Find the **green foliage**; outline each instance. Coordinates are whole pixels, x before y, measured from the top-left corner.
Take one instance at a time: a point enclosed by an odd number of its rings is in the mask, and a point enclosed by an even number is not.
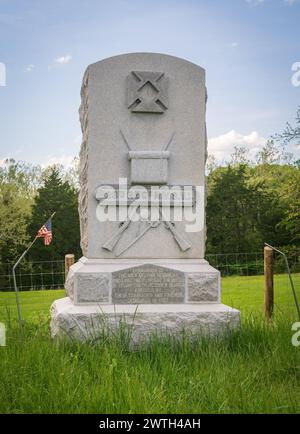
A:
[[[283,189],[282,194],[282,198],[286,206],[286,210],[282,221],[279,226],[286,229],[291,236],[290,239],[291,243],[294,243],[300,246],[300,168],[298,165],[294,171],[294,176],[288,179]]]
[[[23,195],[27,198],[32,196],[40,184],[42,173],[41,167],[29,164],[21,161],[17,161],[17,162],[13,159],[6,159],[0,167],[0,181],[1,185],[7,185],[14,186],[18,189],[18,193]]]
[[[293,154],[286,150],[285,144],[281,145],[274,142],[274,140],[268,140],[261,150],[260,150],[256,156],[257,164],[267,165],[278,164],[288,164],[292,163],[293,159]]]
[[[37,191],[32,208],[32,212],[28,229],[29,238],[34,238],[37,232],[40,228],[55,211],[56,213],[52,221],[53,240],[50,246],[45,247],[42,239],[38,239],[29,254],[29,258],[36,261],[58,259],[62,259],[66,253],[73,253],[80,257],[80,237],[78,207],[77,197],[79,192],[66,180],[63,180],[58,167],[53,167],[48,169],[44,176],[44,183]]]
[[[1,223],[0,244],[0,256],[2,263],[16,258],[24,249],[28,242],[28,236],[26,232],[26,218],[28,218],[30,214],[30,200],[19,196],[15,188],[10,186],[1,189],[0,194],[0,219]]]
[[[5,161],[0,168],[0,262],[12,261],[16,259],[24,249],[29,240],[26,228],[26,222],[30,215],[34,192],[40,178],[41,172],[39,166],[33,166],[10,159]]]
[[[55,208],[59,213],[53,222],[56,233],[53,245],[46,249],[41,240],[38,240],[31,254],[35,260],[49,260],[53,258],[61,259],[66,250],[80,256],[79,237],[79,228],[77,207],[78,173],[78,160],[74,159],[74,165],[66,171],[62,166],[52,166],[42,170],[40,166],[36,166],[8,159],[0,166],[0,274],[4,274],[5,267],[1,263],[14,262],[25,249],[38,230],[51,214],[48,211]],[[63,238],[63,231],[67,234]]]
[[[263,181],[253,182],[253,169],[245,164],[238,164],[238,165],[223,167],[217,169],[208,176],[207,223],[207,230],[208,238],[207,249],[208,253],[245,252],[258,251],[262,246],[263,242],[268,240],[270,243],[276,241],[276,226],[280,221],[282,214],[280,209],[277,205],[277,197],[272,193],[267,191]]]

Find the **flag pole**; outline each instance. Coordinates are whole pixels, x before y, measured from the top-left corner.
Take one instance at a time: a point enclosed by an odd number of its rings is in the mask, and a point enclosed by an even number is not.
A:
[[[16,301],[18,313],[18,319],[21,324],[22,319],[21,314],[19,299],[19,293],[17,285],[15,270],[18,265],[30,249],[35,242],[38,237],[36,236],[34,239],[20,257],[14,265],[12,270],[14,285],[15,293],[16,297]]]
[[[18,313],[18,319],[21,324],[22,320],[21,313],[19,298],[19,293],[17,285],[15,270],[16,268],[36,241],[38,237],[38,235],[36,235],[32,242],[31,242],[27,248],[22,254],[14,265],[12,270],[14,285],[15,292],[16,298],[17,309]],[[52,219],[56,212],[57,211],[55,211],[48,220]]]

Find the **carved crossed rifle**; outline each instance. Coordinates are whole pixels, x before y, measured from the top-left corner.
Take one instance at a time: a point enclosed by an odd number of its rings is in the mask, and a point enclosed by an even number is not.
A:
[[[102,248],[111,252],[112,252],[124,233],[131,223],[131,217],[133,216],[129,216],[129,217],[126,221],[122,222],[119,228],[112,236],[112,237],[107,240],[102,246]]]
[[[159,226],[162,220],[164,225],[171,233],[174,239],[178,245],[181,251],[185,252],[191,248],[191,244],[189,240],[185,237],[183,233],[177,229],[175,223],[167,221],[164,217],[162,209],[160,207],[160,212],[161,220],[155,221],[154,222],[148,221],[146,226],[139,235],[138,235],[132,240],[120,251],[116,253],[117,258],[126,251],[147,233],[151,228],[155,228]],[[131,217],[123,223],[122,223],[118,230],[114,233],[112,237],[107,240],[102,246],[102,248],[112,252],[118,243],[126,229],[128,228],[131,222]]]

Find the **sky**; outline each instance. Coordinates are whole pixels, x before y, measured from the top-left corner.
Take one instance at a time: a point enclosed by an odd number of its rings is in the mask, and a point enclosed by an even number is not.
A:
[[[209,150],[220,162],[228,159],[235,146],[245,145],[249,147],[250,155],[254,156],[270,136],[283,130],[287,121],[293,122],[300,102],[300,81],[295,80],[295,69],[300,68],[300,0],[85,0],[0,0],[0,161],[8,157],[42,165],[57,163],[68,165],[79,152],[81,135],[78,113],[81,83],[84,71],[89,64],[114,55],[131,52],[156,52],[169,54],[189,60],[206,69],[208,95],[207,116]],[[300,159],[300,148],[291,144],[290,150]]]

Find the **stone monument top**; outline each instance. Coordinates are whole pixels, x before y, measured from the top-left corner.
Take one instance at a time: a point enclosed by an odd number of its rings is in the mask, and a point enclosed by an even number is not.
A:
[[[119,222],[99,221],[96,208],[102,205],[97,200],[97,191],[104,185],[118,186],[120,178],[126,179],[128,188],[139,185],[149,189],[150,186],[167,187],[202,187],[204,193],[205,177],[206,143],[205,109],[206,103],[205,73],[204,69],[188,61],[167,55],[150,53],[132,53],[113,57],[90,65],[85,72],[81,93],[82,99],[80,114],[83,136],[80,160],[81,191],[80,198],[81,236],[83,254],[89,258],[113,258],[117,254],[122,258],[203,258],[205,249],[205,225],[191,236],[185,235],[186,242],[190,244],[189,248],[182,250],[166,226],[160,224],[150,230],[137,242],[127,248],[139,228],[140,223],[131,223],[118,242],[118,248],[111,250],[102,248],[118,229]],[[182,221],[174,222],[179,233],[183,234],[186,222]],[[204,224],[204,199],[198,217]],[[190,212],[196,212],[195,206]]]

